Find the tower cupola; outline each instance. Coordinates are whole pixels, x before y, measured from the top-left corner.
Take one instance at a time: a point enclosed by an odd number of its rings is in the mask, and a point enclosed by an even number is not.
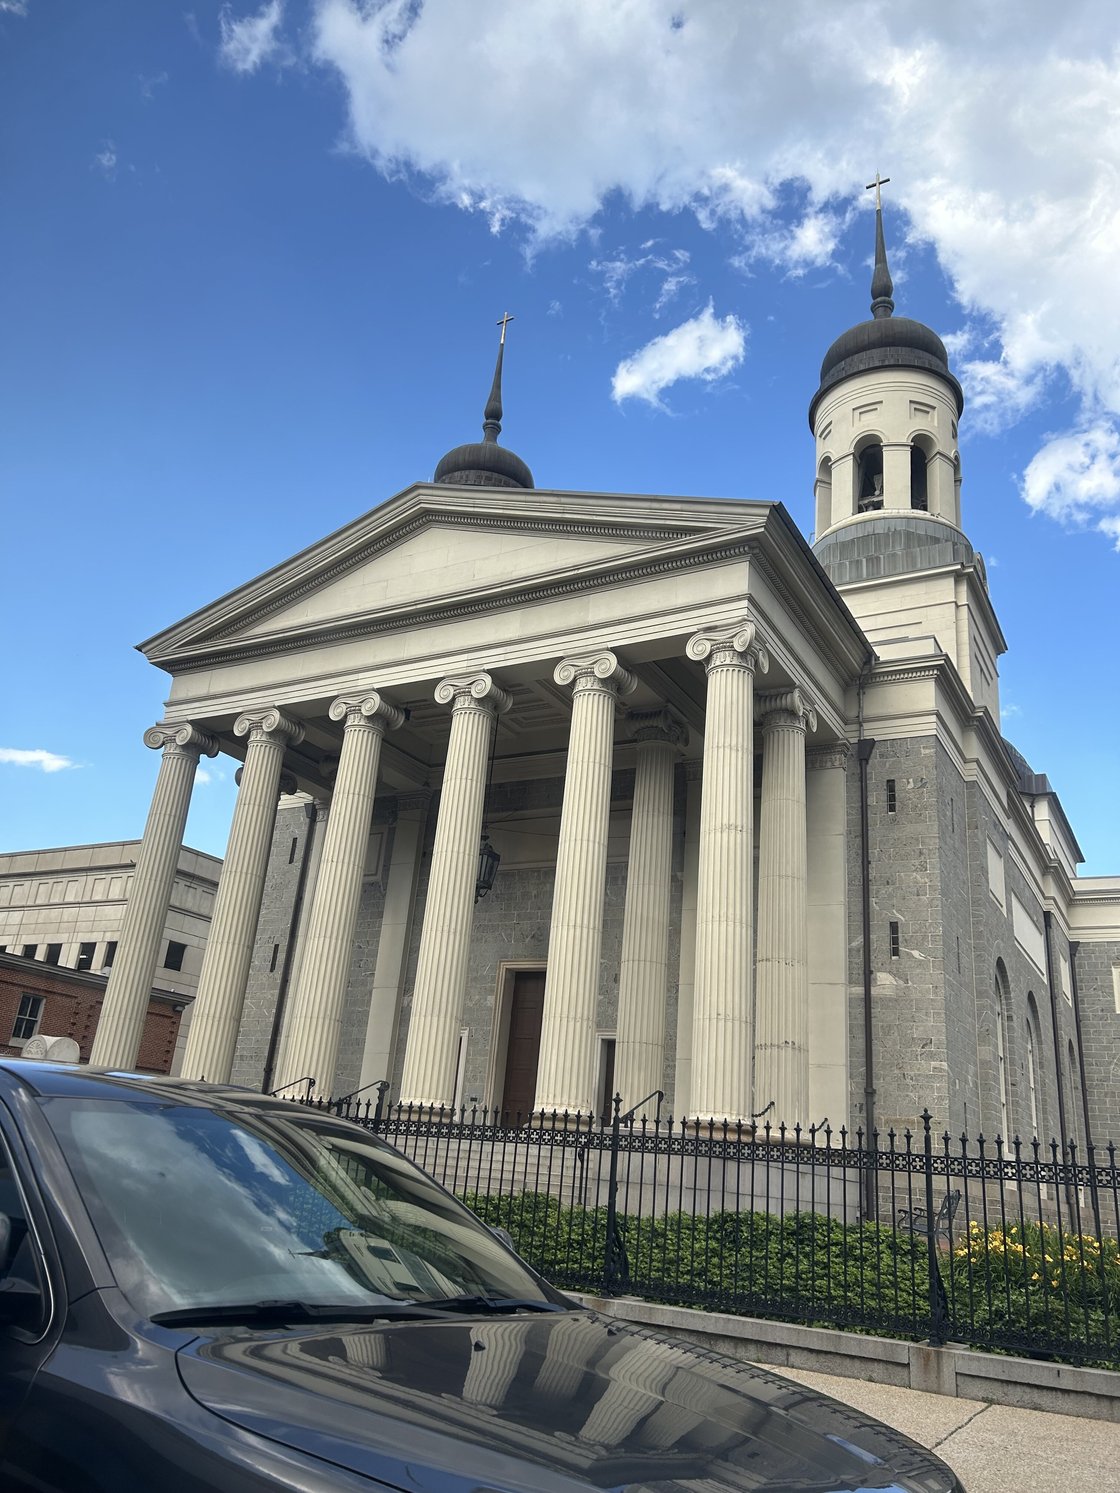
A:
[[[919,569],[973,558],[960,526],[960,468],[957,447],[957,425],[965,400],[939,335],[919,321],[894,315],[894,289],[887,258],[880,188],[885,180],[877,176],[871,187],[876,190],[874,267],[871,284],[871,318],[846,330],[831,344],[822,362],[820,384],[809,406],[809,421],[816,440],[815,553],[836,582],[853,577],[849,561],[866,572],[868,556],[876,573]]]
[[[436,484],[534,489],[534,482],[530,469],[520,457],[498,443],[503,412],[501,386],[506,328],[513,319],[506,313],[500,321],[501,333],[492,387],[484,412],[483,441],[461,445],[448,452],[438,463],[433,480]]]

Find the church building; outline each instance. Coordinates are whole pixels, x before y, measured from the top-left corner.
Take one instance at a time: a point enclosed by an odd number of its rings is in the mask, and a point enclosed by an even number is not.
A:
[[[1101,1142],[1120,1137],[1120,878],[1078,879],[1079,848],[1056,794],[1000,733],[998,660],[1006,644],[962,516],[961,389],[935,332],[895,313],[879,208],[871,313],[829,347],[810,406],[804,481],[815,482],[815,540],[810,546],[780,502],[541,490],[522,459],[500,444],[502,345],[480,440],[451,450],[422,482],[141,645],[172,681],[163,720],[144,736],[162,759],[92,1060],[125,1066],[135,1060],[198,759],[221,751],[241,760],[239,790],[182,1068],[186,1075],[340,1097],[387,1080],[391,1099],[422,1106],[603,1113],[615,1091],[637,1113],[806,1125],[906,1127],[928,1106],[937,1129]]]

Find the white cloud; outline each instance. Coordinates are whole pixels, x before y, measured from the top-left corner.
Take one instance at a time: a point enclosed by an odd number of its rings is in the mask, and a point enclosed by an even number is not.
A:
[[[12,765],[37,768],[49,774],[77,767],[77,763],[66,757],[43,749],[28,749],[0,748],[0,762]]]
[[[211,772],[200,764],[196,769],[195,778],[196,785],[205,785],[210,784],[213,780]]]
[[[901,248],[900,209],[917,240],[931,243],[966,313],[990,327],[993,339],[964,370],[981,420],[1022,414],[1054,374],[1065,375],[1083,404],[1083,424],[1120,411],[1120,278],[1114,270],[1120,234],[1120,34],[1111,0],[1021,0],[1018,5],[981,7],[952,0],[933,11],[872,0],[825,8],[816,0],[747,6],[737,0],[492,0],[485,10],[453,0],[314,0],[312,55],[345,85],[350,143],[384,174],[419,173],[437,197],[486,215],[493,228],[525,224],[532,239],[572,234],[591,224],[608,197],[673,212],[685,209],[738,239],[731,251],[797,274],[830,262],[843,219],[877,167],[893,178],[887,192],[895,244]],[[280,0],[254,18],[263,35],[274,38]],[[252,48],[246,66],[258,66],[265,51]]]
[[[1023,496],[1031,508],[1075,527],[1094,527],[1111,538],[1120,551],[1120,433],[1113,424],[1099,423],[1085,429],[1050,439],[1029,463],[1022,480]]]
[[[26,16],[27,12],[27,5],[26,0],[0,0],[0,13],[7,13],[22,17]]]
[[[634,355],[618,364],[612,380],[612,397],[618,404],[628,398],[639,398],[659,407],[661,393],[679,379],[696,378],[711,382],[723,377],[743,361],[747,331],[733,314],[717,320],[711,302],[696,316],[648,343]]]
[[[111,141],[106,141],[101,150],[95,154],[91,164],[93,169],[99,170],[107,179],[115,178],[118,161],[115,144]]]
[[[219,55],[222,62],[236,72],[244,74],[253,73],[265,63],[283,61],[287,54],[279,33],[283,14],[283,0],[268,0],[259,13],[234,20],[228,7],[222,10],[219,20],[221,37]]]

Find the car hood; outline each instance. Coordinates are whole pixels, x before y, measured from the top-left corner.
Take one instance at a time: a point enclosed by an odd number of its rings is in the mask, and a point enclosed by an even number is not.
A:
[[[940,1463],[909,1440],[846,1407],[765,1372],[580,1311],[553,1315],[273,1332],[235,1330],[194,1341],[178,1353],[179,1372],[190,1395],[218,1416],[262,1436],[412,1493],[574,1493],[578,1489],[648,1489],[661,1493],[717,1489],[836,1493],[877,1488],[938,1493],[953,1486]]]

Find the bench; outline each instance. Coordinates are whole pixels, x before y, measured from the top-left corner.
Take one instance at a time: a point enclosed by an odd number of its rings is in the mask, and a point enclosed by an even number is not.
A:
[[[933,1236],[935,1240],[943,1240],[947,1246],[951,1244],[953,1219],[959,1207],[962,1195],[958,1188],[945,1195],[933,1219]],[[897,1215],[898,1225],[915,1233],[927,1234],[927,1211],[925,1207],[916,1207],[912,1209],[899,1209]]]

